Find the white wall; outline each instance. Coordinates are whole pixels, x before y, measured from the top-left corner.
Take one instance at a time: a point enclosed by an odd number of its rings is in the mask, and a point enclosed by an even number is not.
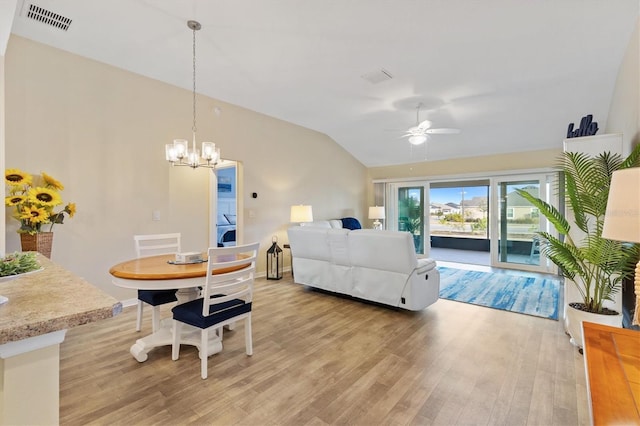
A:
[[[108,270],[111,265],[134,256],[132,234],[182,231],[184,251],[203,250],[208,246],[209,227],[208,202],[210,169],[171,168],[164,159],[164,144],[177,137],[190,138],[192,121],[191,92],[12,35],[6,53],[6,168],[18,168],[31,173],[47,172],[64,184],[63,201],[77,203],[77,215],[62,225],[56,225],[52,259],[120,299],[135,297],[132,291],[116,288],[111,284]],[[220,146],[224,158],[241,161],[244,167],[244,242],[260,241],[263,254],[275,234],[285,243],[291,204],[312,204],[317,219],[341,217],[347,214],[364,219],[367,182],[366,168],[326,135],[210,98],[198,96],[198,140],[214,140]],[[19,250],[18,222],[9,216],[2,223],[7,251]],[[160,210],[161,221],[152,221],[153,210]],[[265,271],[263,255],[259,257],[258,272]],[[220,117],[213,113],[214,107],[220,107]],[[255,200],[249,196],[252,192],[259,194]]]
[[[638,143],[640,137],[638,133],[640,118],[640,71],[639,59],[640,55],[640,24],[636,24],[635,30],[630,40],[618,73],[610,107],[605,133],[622,133],[624,142],[625,154],[629,153],[633,144]]]

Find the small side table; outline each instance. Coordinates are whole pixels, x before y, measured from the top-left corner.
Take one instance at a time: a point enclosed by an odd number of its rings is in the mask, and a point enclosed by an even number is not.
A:
[[[291,272],[292,278],[294,278],[293,271],[293,259],[291,253],[291,249],[290,244],[285,244],[282,246],[286,249],[289,249],[290,257],[290,262]]]

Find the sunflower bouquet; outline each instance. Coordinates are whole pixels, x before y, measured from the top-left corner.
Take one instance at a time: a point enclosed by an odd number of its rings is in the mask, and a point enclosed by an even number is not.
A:
[[[62,224],[64,220],[64,215],[68,213],[69,217],[75,216],[76,208],[75,203],[69,203],[61,210],[55,213],[54,208],[63,204],[59,191],[63,191],[64,185],[44,172],[39,176],[33,176],[18,169],[6,169],[5,174],[5,182],[7,186],[7,194],[4,201],[7,206],[16,208],[12,216],[22,223],[18,233],[36,234],[44,231],[43,226],[49,224],[48,232],[52,231],[54,224]]]

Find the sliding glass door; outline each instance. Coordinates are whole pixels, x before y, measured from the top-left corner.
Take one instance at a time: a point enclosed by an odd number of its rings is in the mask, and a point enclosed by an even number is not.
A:
[[[556,205],[552,189],[554,182],[555,174],[511,176],[503,178],[496,178],[494,184],[494,209],[491,244],[492,266],[518,269],[549,273],[554,269],[548,260],[541,255],[535,233],[541,230],[550,231],[549,225],[540,212],[516,191],[523,190],[547,202]]]
[[[437,248],[452,250],[464,251],[476,260],[483,259],[488,266],[489,262],[489,232],[488,219],[491,212],[489,208],[490,179],[474,179],[472,180],[452,180],[431,182],[429,194],[430,202],[430,224],[431,232],[430,236],[432,249]]]
[[[555,234],[553,228],[535,208],[516,192],[522,189],[558,207],[557,182],[558,176],[557,171],[523,175],[509,175],[478,179],[407,182],[395,182],[386,184],[386,229],[406,231],[413,235],[416,253],[430,256],[431,246],[460,252],[456,261],[463,261],[471,257],[491,266],[545,273],[557,273],[556,267],[544,257],[536,240],[536,232],[543,230]]]

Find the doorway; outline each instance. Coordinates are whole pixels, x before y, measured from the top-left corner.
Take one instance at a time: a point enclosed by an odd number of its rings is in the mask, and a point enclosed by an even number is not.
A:
[[[210,182],[210,226],[209,247],[217,247],[234,246],[241,241],[242,224],[240,202],[241,196],[239,188],[241,188],[241,164],[237,162],[228,160],[222,160],[212,172]]]

